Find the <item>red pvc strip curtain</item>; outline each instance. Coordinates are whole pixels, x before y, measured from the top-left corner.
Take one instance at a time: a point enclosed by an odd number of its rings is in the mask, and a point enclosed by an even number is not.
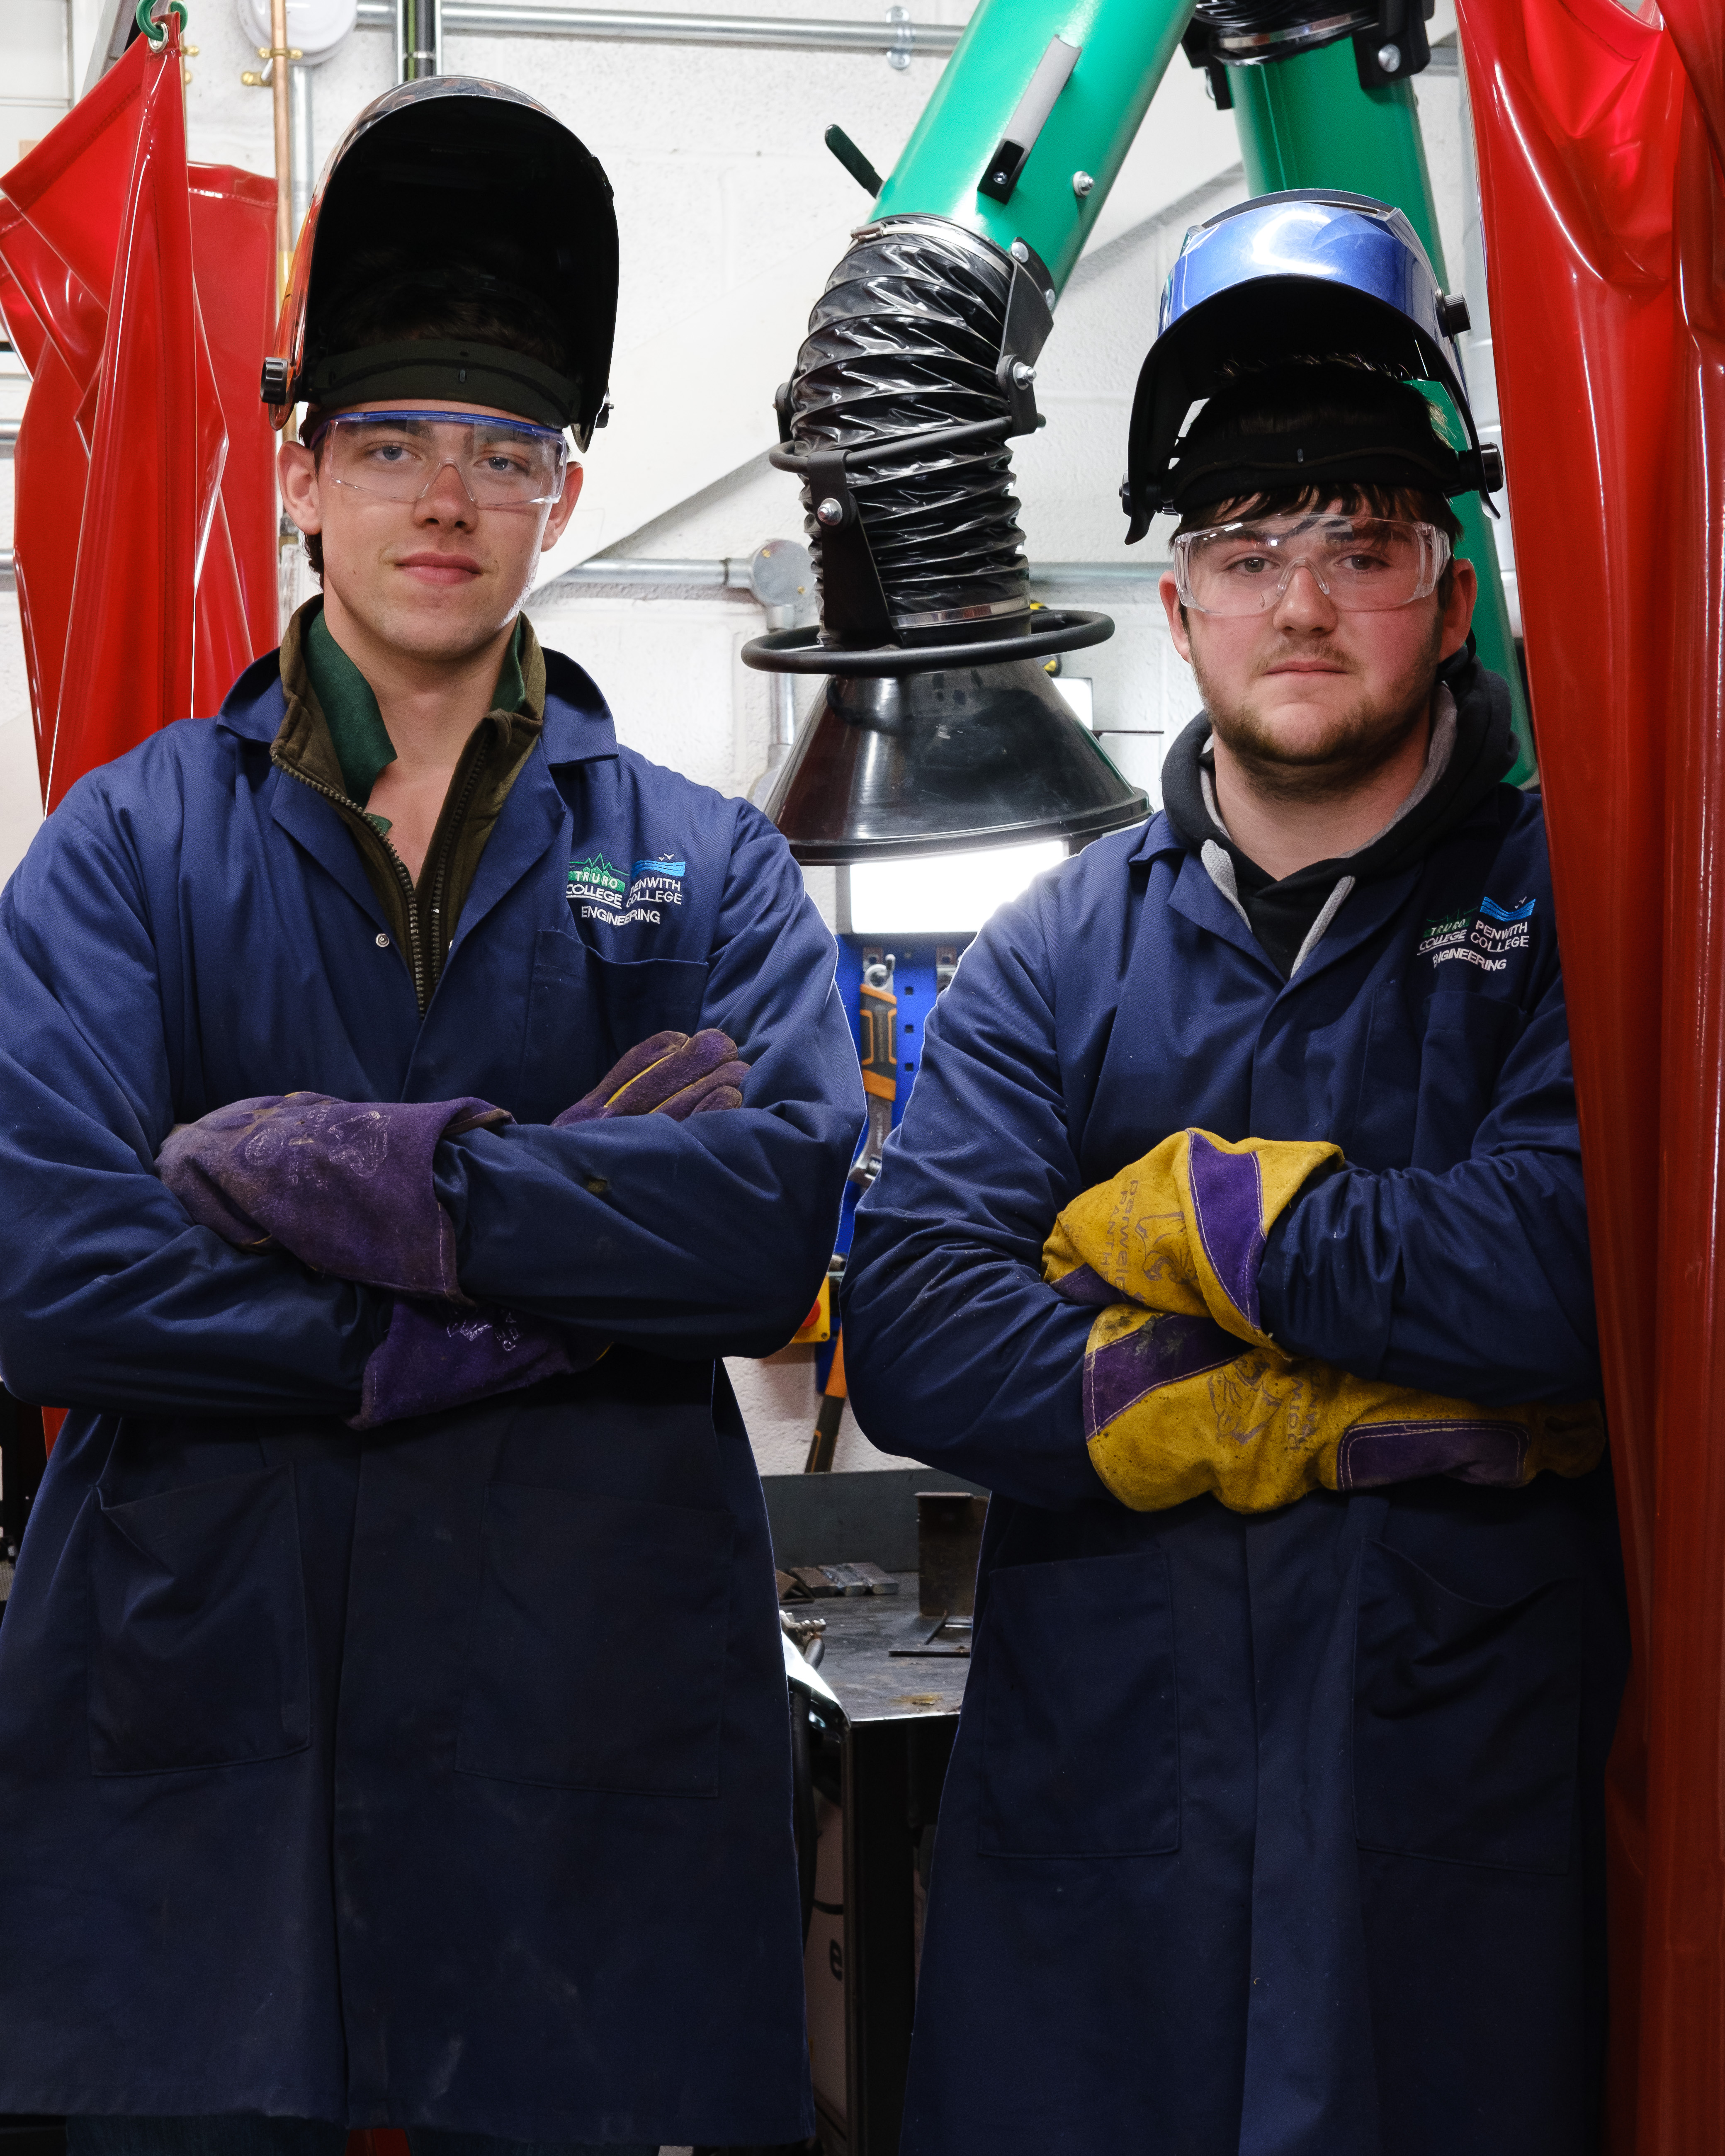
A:
[[[77,778],[177,717],[213,711],[237,673],[276,640],[275,509],[271,433],[259,400],[258,377],[273,313],[275,187],[265,179],[228,167],[187,165],[177,26],[158,53],[141,39],[64,121],[0,181],[0,313],[32,378],[16,449],[14,552],[44,807],[50,811]]]
[[[1594,1260],[1636,1658],[1610,1775],[1613,1983],[1609,2133],[1615,2156],[1693,2156],[1725,2149],[1725,1277],[1720,1240],[1725,1163],[1725,13],[1710,0],[1457,0],[1476,132],[1506,454],[1580,1105]]]
[[[275,189],[270,182],[235,168],[187,164],[177,25],[159,53],[141,40],[0,183],[0,316],[32,379],[15,454],[13,552],[44,809],[51,811],[77,778],[182,716],[213,713],[235,675],[276,641],[276,510],[272,434],[259,399],[259,374],[274,315]],[[64,1411],[42,1409],[50,1450]]]

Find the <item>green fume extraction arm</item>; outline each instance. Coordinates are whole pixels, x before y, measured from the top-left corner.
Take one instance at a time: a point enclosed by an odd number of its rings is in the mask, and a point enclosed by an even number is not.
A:
[[[799,859],[809,864],[899,856],[1058,836],[1071,843],[1142,819],[1148,808],[1070,713],[1045,670],[1050,657],[1111,634],[1106,616],[1031,607],[1012,484],[1011,439],[1042,424],[1034,403],[1035,364],[1064,288],[1176,48],[1207,69],[1213,93],[1234,105],[1254,191],[1305,184],[1373,193],[1404,208],[1442,275],[1417,115],[1405,80],[1388,85],[1375,56],[1398,33],[1413,70],[1426,56],[1418,0],[1362,0],[1338,21],[1335,0],[1202,0],[1197,23],[1189,0],[982,0],[874,208],[815,306],[793,377],[778,394],[782,443],[773,460],[800,479],[821,591],[821,629],[781,631],[745,647],[747,664],[826,677],[767,806]],[[1463,512],[1481,584],[1481,655],[1521,688],[1488,534],[1471,496]],[[1291,69],[1325,69],[1295,121],[1276,88]],[[833,145],[854,172],[867,164],[842,137]],[[1257,63],[1240,63],[1227,39],[1244,35]]]
[[[939,215],[978,231],[1005,250],[1020,239],[1047,264],[1056,295],[1065,285],[1189,23],[1188,0],[981,0],[875,205],[875,218],[909,213]],[[1034,78],[1046,64],[1054,99],[1030,143],[1019,143],[1015,167],[988,186]],[[1035,102],[1021,123],[1025,133],[1038,124]]]

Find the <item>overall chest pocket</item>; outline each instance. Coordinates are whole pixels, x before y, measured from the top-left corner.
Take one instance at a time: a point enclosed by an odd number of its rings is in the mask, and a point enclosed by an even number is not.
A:
[[[108,1505],[99,1491],[90,1509],[88,1714],[92,1773],[100,1776],[157,1773],[266,1760],[302,1749],[311,1743],[309,1666],[301,1550],[291,1469],[283,1466]]]
[[[1356,1635],[1353,1771],[1357,1837],[1362,1846],[1396,1854],[1556,1874],[1569,1866],[1579,1763],[1583,1589],[1576,1578],[1555,1578],[1504,1604],[1486,1604],[1463,1596],[1387,1545],[1371,1543],[1363,1553]]]
[[[584,1094],[629,1049],[656,1032],[673,1029],[691,1034],[699,1029],[709,969],[705,962],[678,959],[614,960],[602,957],[571,933],[542,929],[536,937],[519,1095],[523,1121],[549,1121]]]
[[[978,1846],[983,1854],[1034,1856],[1129,1856],[1172,1852],[1179,1841],[1178,1738],[1173,1613],[1166,1556],[1157,1551],[1001,1567],[989,1578],[983,1656],[983,1785]]]
[[[1474,1134],[1490,1108],[1503,1065],[1527,1026],[1526,1014],[1506,998],[1462,989],[1435,989],[1422,998],[1411,998],[1404,983],[1392,981],[1379,987],[1373,998],[1353,1128],[1341,1141],[1350,1161],[1371,1169],[1408,1165],[1443,1167],[1467,1156]]]
[[[498,1482],[485,1493],[481,1583],[455,1755],[457,1771],[495,1779],[618,1793],[711,1798],[718,1793],[734,1524],[729,1513]]]

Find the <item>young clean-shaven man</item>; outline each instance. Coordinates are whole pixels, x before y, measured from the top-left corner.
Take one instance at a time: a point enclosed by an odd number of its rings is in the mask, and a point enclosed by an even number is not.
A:
[[[71,2156],[341,2156],[351,2127],[403,2127],[418,2156],[644,2155],[665,2143],[787,2143],[810,2129],[783,1666],[759,1480],[720,1357],[782,1345],[821,1278],[863,1104],[829,942],[780,838],[761,816],[620,747],[600,691],[574,661],[541,649],[521,610],[537,557],[567,521],[605,397],[617,272],[611,192],[595,160],[548,112],[502,86],[447,77],[398,89],[363,113],[324,178],[264,388],[280,413],[305,406],[280,482],[323,586],[212,719],[176,723],[68,793],[0,900],[0,1214],[5,1222],[0,1368],[15,1393],[70,1404],[23,1548],[0,1645],[0,1875],[10,1946],[0,1978],[0,2110],[68,2114]]]
[[[906,2156],[1081,2156],[1127,2148],[1231,2156],[1580,2156],[1597,2145],[1604,2012],[1603,1774],[1627,1656],[1563,988],[1539,799],[1502,783],[1515,758],[1507,689],[1471,655],[1474,583],[1450,500],[1496,476],[1473,432],[1442,297],[1404,218],[1361,198],[1286,196],[1259,199],[1189,234],[1137,395],[1126,494],[1136,537],[1159,510],[1179,518],[1162,598],[1204,706],[1167,754],[1162,812],[1144,829],[1096,841],[988,924],[928,1021],[915,1094],[858,1219],[845,1312],[853,1401],[875,1440],[972,1476],[990,1489],[970,1680],[934,1849],[904,2143]]]

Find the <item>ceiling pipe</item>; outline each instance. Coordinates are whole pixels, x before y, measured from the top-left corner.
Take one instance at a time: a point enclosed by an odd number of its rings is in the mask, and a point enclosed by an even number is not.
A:
[[[396,36],[396,82],[402,84],[441,74],[444,71],[442,44],[446,13],[437,0],[393,0],[376,12],[381,18],[380,26],[391,28]],[[371,28],[370,13],[362,8],[358,18],[360,25]]]
[[[891,21],[822,20],[534,4],[534,0],[445,0],[434,12],[437,44],[444,35],[504,35],[767,49],[881,53],[903,66],[915,55],[950,55],[963,36],[965,25]],[[100,0],[100,17],[83,90],[90,89],[121,57],[132,32],[135,0]],[[356,28],[396,32],[398,25],[395,0],[358,0]],[[1437,72],[1454,72],[1453,50],[1447,68],[1438,59]],[[431,44],[431,41],[416,37],[408,41],[412,48]],[[423,71],[440,73],[440,63]]]
[[[748,557],[693,558],[619,557],[581,563],[536,588],[527,601],[530,607],[550,598],[594,588],[634,588],[666,597],[696,596],[716,589],[752,593]],[[1163,562],[1117,563],[1076,561],[1048,562],[1029,567],[1029,583],[1033,591],[1125,592],[1131,588],[1152,588],[1170,565]],[[17,421],[0,421],[0,453],[10,454],[17,438]],[[0,579],[11,576],[14,568],[12,551],[0,548]]]
[[[309,210],[315,175],[315,138],[312,72],[309,64],[295,64],[289,69],[290,157],[291,228],[295,241]]]
[[[289,79],[290,64],[296,54],[288,44],[287,0],[270,0],[270,86],[271,90],[275,172],[277,196],[278,297],[287,290],[295,235],[292,215],[291,125]]]
[[[533,0],[444,0],[438,11],[440,34],[535,36],[609,41],[809,50],[858,51],[903,55],[951,54],[963,33],[963,25],[744,16],[610,9],[553,4],[533,4]],[[358,0],[357,28],[393,30],[397,23],[397,0]]]
[[[748,557],[700,558],[602,557],[583,562],[537,588],[528,603],[542,602],[552,593],[597,587],[641,588],[671,595],[694,594],[720,589],[752,591]],[[1118,562],[1065,561],[1029,565],[1028,579],[1033,590],[1122,591],[1154,585],[1170,564],[1161,561]]]

